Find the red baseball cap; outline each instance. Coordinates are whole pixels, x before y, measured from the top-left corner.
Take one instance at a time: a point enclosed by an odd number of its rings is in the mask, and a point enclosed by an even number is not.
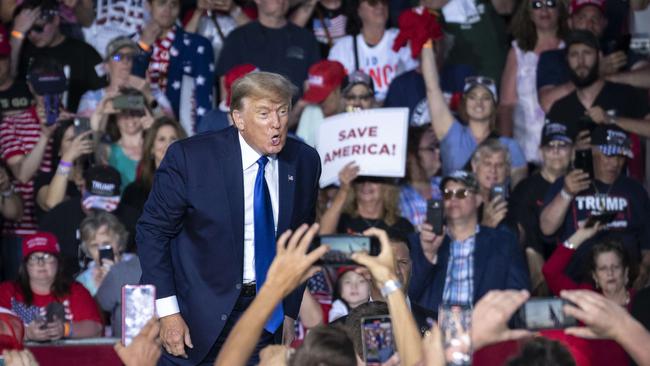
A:
[[[11,53],[11,48],[9,36],[7,31],[5,27],[1,24],[0,25],[0,57],[9,56]]]
[[[571,0],[570,5],[569,12],[571,15],[577,12],[584,7],[588,5],[596,6],[604,15],[605,13],[605,4],[606,0]]]
[[[43,252],[53,254],[59,254],[60,250],[57,238],[54,234],[47,232],[37,232],[39,233],[24,236],[23,239],[22,248],[23,258],[27,258],[27,257],[35,252]]]
[[[345,70],[343,65],[337,61],[323,60],[314,64],[309,68],[308,72],[307,89],[302,98],[305,101],[316,104],[323,102],[333,90],[341,85],[345,77]]]
[[[258,70],[256,66],[251,64],[240,64],[242,65],[237,65],[230,69],[224,76],[224,84],[226,91],[226,97],[225,101],[226,107],[230,107],[231,93],[231,89],[234,82],[247,74]]]

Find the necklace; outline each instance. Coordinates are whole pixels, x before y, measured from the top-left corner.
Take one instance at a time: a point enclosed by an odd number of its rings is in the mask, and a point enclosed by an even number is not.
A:
[[[608,187],[606,192],[600,192],[595,181],[596,180],[592,181],[592,185],[595,191],[594,196],[594,197],[596,201],[596,207],[599,211],[604,212],[602,211],[607,211],[606,206],[607,208],[606,202],[607,204],[607,196],[608,198],[610,192],[614,186],[616,182],[615,180],[609,187]]]

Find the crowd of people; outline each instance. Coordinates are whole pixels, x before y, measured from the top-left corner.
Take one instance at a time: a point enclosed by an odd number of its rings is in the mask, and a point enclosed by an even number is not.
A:
[[[650,137],[650,8],[648,0],[165,0],[2,0],[0,17],[0,323],[0,347],[10,328],[19,343],[122,336],[122,286],[142,283],[157,285],[157,319],[150,321],[131,345],[116,344],[116,352],[127,365],[245,365],[365,365],[361,326],[363,317],[390,315],[395,353],[384,365],[445,365],[444,336],[435,322],[440,308],[451,305],[472,309],[471,348],[474,352],[496,342],[526,338],[512,364],[650,364],[650,304],[650,201],[645,157]],[[408,135],[404,178],[365,176],[359,162],[351,161],[338,172],[338,184],[319,188],[320,160],[316,151],[331,115],[394,107],[408,108]],[[570,301],[563,310],[584,325],[531,338],[531,331],[510,329],[509,319],[528,298],[554,296]],[[357,252],[345,266],[321,266],[318,261],[329,248],[307,251],[316,234],[376,236],[382,250],[375,256]],[[27,365],[34,360],[29,352],[11,351],[4,356],[7,365]],[[442,228],[429,220],[430,201],[440,202],[445,213]]]

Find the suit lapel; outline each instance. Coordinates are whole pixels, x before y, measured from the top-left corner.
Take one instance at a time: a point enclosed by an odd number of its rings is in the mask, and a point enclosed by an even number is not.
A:
[[[221,147],[221,151],[220,158],[216,161],[223,166],[223,173],[221,177],[224,183],[226,190],[221,197],[227,198],[229,209],[229,216],[233,230],[230,230],[233,236],[234,253],[236,254],[236,258],[243,258],[244,228],[244,203],[243,176],[241,152],[241,148],[239,144],[237,129],[231,127],[231,131],[226,138],[226,142]],[[215,210],[221,206],[221,202],[215,202]]]
[[[278,177],[279,191],[279,213],[277,234],[278,236],[289,228],[291,224],[291,218],[293,214],[294,201],[296,178],[296,168],[294,159],[289,160],[290,154],[285,149],[278,155],[279,173]]]
[[[486,259],[490,256],[488,242],[484,240],[485,236],[480,234],[483,231],[479,231],[476,235],[475,241],[474,258],[474,303],[479,299],[476,298],[478,294],[482,284],[482,280],[484,277],[484,273],[487,267],[488,260]]]

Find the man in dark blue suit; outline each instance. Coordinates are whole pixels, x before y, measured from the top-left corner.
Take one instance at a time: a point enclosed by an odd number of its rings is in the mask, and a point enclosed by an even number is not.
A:
[[[437,236],[433,233],[431,225],[423,224],[419,238],[412,238],[411,255],[413,263],[413,276],[410,284],[409,295],[412,300],[429,309],[436,310],[443,304],[471,306],[490,290],[499,289],[526,289],[530,287],[528,273],[522,251],[518,245],[514,234],[505,229],[494,229],[478,225],[478,208],[481,203],[477,180],[471,172],[456,171],[443,179],[440,186],[444,199],[444,211],[446,222],[446,235]]]
[[[138,225],[136,238],[143,271],[141,282],[154,284],[157,289],[156,305],[161,324],[160,336],[166,352],[159,362],[164,365],[211,365],[234,324],[254,298],[256,291],[263,283],[269,266],[275,254],[275,236],[285,231],[313,221],[320,174],[320,160],[316,151],[305,144],[287,138],[288,116],[295,87],[284,77],[273,73],[257,72],[242,77],[232,86],[231,113],[235,126],[221,131],[198,135],[172,144],[155,176],[153,187]],[[296,318],[301,303],[303,288],[299,288],[282,302],[267,325],[258,347],[278,341],[284,317]]]

